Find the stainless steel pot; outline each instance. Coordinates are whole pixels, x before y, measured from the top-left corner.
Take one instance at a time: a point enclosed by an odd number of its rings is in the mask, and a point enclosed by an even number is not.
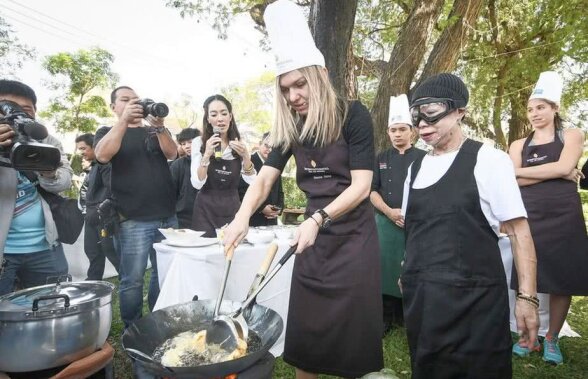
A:
[[[61,366],[82,358],[96,351],[104,344],[110,329],[112,318],[111,296],[115,285],[102,281],[85,281],[83,282],[68,282],[29,288],[0,297],[0,371],[9,372],[23,372],[36,371]]]

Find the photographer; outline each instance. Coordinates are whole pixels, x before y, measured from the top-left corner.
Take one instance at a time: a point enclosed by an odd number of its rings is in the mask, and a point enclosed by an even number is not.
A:
[[[120,260],[111,235],[102,236],[103,222],[99,219],[98,209],[99,205],[107,199],[110,195],[111,168],[110,164],[106,165],[97,164],[95,154],[93,147],[94,134],[86,133],[75,138],[76,148],[85,161],[90,162],[91,168],[85,179],[82,187],[86,187],[85,199],[85,218],[84,241],[84,250],[89,262],[86,280],[103,280],[106,257],[110,261],[117,271],[119,270]]]
[[[49,135],[39,142],[58,148],[61,153],[61,164],[56,170],[28,172],[18,171],[11,167],[0,167],[0,241],[0,295],[14,291],[17,278],[22,288],[32,287],[45,284],[49,281],[55,281],[58,276],[67,274],[68,267],[61,244],[57,240],[57,231],[49,206],[37,191],[36,182],[47,192],[56,193],[67,189],[71,186],[72,171],[59,140]],[[7,100],[16,103],[31,119],[35,118],[37,97],[32,88],[18,81],[0,80],[0,101]],[[18,133],[13,126],[2,121],[0,125],[0,150],[5,151],[11,148],[19,137]]]
[[[169,132],[163,125],[163,117],[157,117],[153,115],[155,107],[147,108],[141,104],[137,95],[133,89],[123,86],[113,90],[111,94],[111,108],[118,118],[114,126],[101,128],[97,131],[95,139],[95,152],[97,161],[102,164],[112,163],[111,192],[122,220],[115,235],[115,242],[120,255],[120,308],[122,321],[128,327],[142,316],[143,296],[143,282],[148,256],[153,264],[148,296],[148,303],[151,310],[155,304],[159,291],[156,256],[153,244],[161,241],[163,237],[157,228],[177,228],[177,220],[175,212],[176,196],[167,159],[174,159],[177,154],[176,145]]]

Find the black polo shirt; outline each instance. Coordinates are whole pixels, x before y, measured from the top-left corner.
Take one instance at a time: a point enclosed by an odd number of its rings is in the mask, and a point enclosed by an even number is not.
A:
[[[417,158],[426,154],[426,151],[413,147],[409,147],[402,155],[395,147],[380,153],[376,158],[372,183],[372,191],[376,191],[380,194],[387,206],[391,208],[401,208],[402,203],[404,183],[407,173],[408,168]]]

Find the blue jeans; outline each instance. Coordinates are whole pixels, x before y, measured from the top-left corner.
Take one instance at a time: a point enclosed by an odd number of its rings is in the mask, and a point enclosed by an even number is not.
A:
[[[152,310],[156,302],[159,292],[156,256],[153,244],[161,241],[164,237],[157,228],[175,228],[178,224],[177,219],[175,215],[170,217],[153,221],[145,221],[127,220],[121,223],[115,238],[116,248],[120,255],[120,264],[119,273],[120,281],[119,294],[121,318],[126,328],[141,317],[143,305],[143,282],[148,256],[152,265],[152,271],[148,293],[148,299],[149,309]]]
[[[68,271],[68,264],[65,257],[62,245],[58,244],[57,246],[40,252],[19,254],[4,254],[2,264],[0,268],[0,296],[15,291],[16,278],[20,281],[19,287],[23,289],[47,284],[56,282],[59,276],[67,275]]]

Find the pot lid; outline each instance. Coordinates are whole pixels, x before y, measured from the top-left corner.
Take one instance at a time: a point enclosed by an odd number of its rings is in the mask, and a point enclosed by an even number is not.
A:
[[[8,294],[0,297],[0,320],[12,319],[29,319],[33,317],[52,316],[80,311],[100,306],[104,304],[110,303],[114,285],[105,281],[84,281],[80,282],[65,282],[56,284],[52,284],[29,288]]]

